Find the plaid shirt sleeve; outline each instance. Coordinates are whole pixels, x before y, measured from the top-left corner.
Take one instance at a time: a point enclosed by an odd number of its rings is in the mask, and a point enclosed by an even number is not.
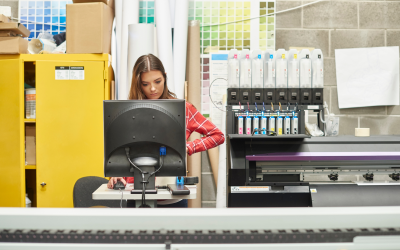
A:
[[[208,120],[190,103],[186,103],[186,140],[193,132],[197,132],[205,136],[200,139],[197,139],[193,141],[187,141],[188,154],[191,155],[195,153],[207,150],[215,147],[223,143],[224,143],[225,139],[224,135],[212,122]]]

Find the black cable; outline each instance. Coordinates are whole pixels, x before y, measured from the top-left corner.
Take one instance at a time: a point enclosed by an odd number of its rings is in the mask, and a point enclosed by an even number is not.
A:
[[[120,208],[122,208],[123,192],[123,189],[122,191],[120,187],[119,190],[121,193],[121,199],[120,204]]]
[[[159,160],[160,162],[160,167],[149,175],[146,181],[144,175],[144,174],[148,172],[144,172],[132,162],[129,156],[129,151],[130,151],[129,147],[125,148],[125,149],[128,161],[130,162],[130,164],[138,170],[139,170],[142,175],[142,195],[141,202],[142,202],[140,207],[151,207],[146,204],[145,203],[145,192],[147,184],[149,181],[150,177],[154,175],[156,173],[162,168],[163,164],[163,156],[161,155]]]
[[[161,154],[159,161],[160,159],[160,167],[156,170],[150,174],[147,180],[148,181],[152,175],[154,175],[156,173],[162,168],[163,164],[163,157]]]
[[[127,148],[125,148],[127,158],[131,165],[137,169],[142,175],[142,203],[141,207],[147,207],[145,203],[145,183],[144,172],[131,161],[129,154],[130,150],[128,146]]]

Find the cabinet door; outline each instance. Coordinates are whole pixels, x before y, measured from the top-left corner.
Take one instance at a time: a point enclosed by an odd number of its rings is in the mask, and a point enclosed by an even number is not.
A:
[[[87,176],[104,176],[103,171],[103,122],[104,78],[104,62],[98,62],[36,61],[36,77],[37,105],[36,122],[37,130],[36,134],[37,152],[37,207],[73,207],[73,188],[75,183],[79,178]],[[58,78],[65,78],[67,73],[59,67],[72,67],[69,71],[69,78],[78,78],[82,80],[56,80],[56,73]],[[83,71],[79,72],[79,67],[83,67]]]
[[[14,207],[25,206],[25,185],[24,152],[24,126],[23,122],[24,114],[24,92],[22,80],[22,74],[23,70],[21,61],[18,59],[13,60],[0,60],[0,149],[0,174],[2,177],[2,181],[0,181],[0,207]]]

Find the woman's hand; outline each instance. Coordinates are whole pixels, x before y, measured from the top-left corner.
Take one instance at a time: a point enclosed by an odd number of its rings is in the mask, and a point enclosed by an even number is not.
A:
[[[126,186],[127,183],[126,182],[124,178],[122,177],[111,177],[107,185],[107,188],[112,189],[113,189],[114,185],[118,182],[116,181],[120,181]]]

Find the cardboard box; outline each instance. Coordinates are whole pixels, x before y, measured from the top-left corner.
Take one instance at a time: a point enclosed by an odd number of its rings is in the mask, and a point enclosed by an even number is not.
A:
[[[10,18],[2,14],[0,14],[0,23],[7,23],[11,22]]]
[[[114,0],[73,0],[73,3],[89,3],[98,2],[102,2],[114,9]]]
[[[26,124],[25,130],[25,137],[26,155],[25,159],[26,165],[36,165],[36,128],[35,124]]]
[[[0,37],[0,54],[28,54],[28,40],[25,39],[21,37]]]
[[[15,37],[18,35],[16,34],[12,31],[0,31],[0,37]]]
[[[9,23],[0,23],[0,31],[12,31],[17,34],[21,35],[24,37],[29,37],[30,33],[30,32],[23,24],[11,22]]]
[[[114,9],[103,3],[81,3],[77,4],[67,4],[66,36],[67,52],[68,54],[91,53],[104,53],[111,54],[111,41],[112,27],[114,16]]]

